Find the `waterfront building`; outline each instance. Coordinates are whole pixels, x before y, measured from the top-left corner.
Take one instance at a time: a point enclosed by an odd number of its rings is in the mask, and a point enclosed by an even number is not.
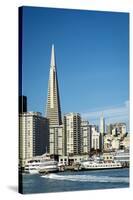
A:
[[[71,156],[59,156],[59,163],[65,165],[73,165],[75,163],[80,163],[82,161],[88,160],[89,158],[89,156],[87,155],[75,155]]]
[[[123,164],[127,164],[125,165],[129,166],[130,160],[129,150],[124,151],[126,150],[119,150],[115,152],[114,155],[114,160],[122,163]]]
[[[91,149],[91,126],[90,126],[88,121],[82,120],[81,123],[81,139],[80,137],[81,141],[81,154],[89,154]]]
[[[44,154],[48,145],[48,121],[46,118],[42,117],[41,113],[37,112],[26,112],[28,113],[23,113],[19,115],[19,158],[22,165],[24,163],[26,159],[32,158],[32,157]]]
[[[66,155],[77,155],[81,153],[80,137],[81,135],[81,117],[79,113],[69,113],[64,116],[64,133],[66,137]]]
[[[96,127],[92,125],[91,130],[91,135],[92,133],[91,138],[92,138],[91,141],[91,148],[95,150],[99,150],[100,148],[100,134],[101,133],[97,132]]]
[[[107,152],[102,154],[101,157],[102,158],[103,158],[105,162],[110,162],[114,161],[121,162],[123,164],[127,163],[128,165],[130,161],[130,157],[129,152],[128,150],[116,150],[118,151]]]
[[[103,157],[104,162],[112,163],[114,160],[114,153],[108,152],[106,152],[102,154],[102,159]]]
[[[56,65],[55,54],[54,45],[52,45],[51,57],[50,70],[49,76],[48,89],[47,103],[46,108],[46,116],[49,120],[49,125],[52,126],[62,125],[61,110],[60,104],[60,100],[58,84],[57,72]]]
[[[25,96],[19,96],[19,113],[22,113],[27,112],[27,97]]]

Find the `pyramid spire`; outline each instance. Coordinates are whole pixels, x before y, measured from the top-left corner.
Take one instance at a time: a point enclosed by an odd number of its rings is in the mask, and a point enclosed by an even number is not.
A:
[[[50,66],[54,68],[55,68],[56,65],[55,60],[55,55],[54,44],[52,44],[51,57],[51,61]]]
[[[48,89],[48,93],[46,109],[46,116],[49,120],[49,124],[52,125],[60,125],[62,124],[61,113],[60,100],[58,84],[57,71],[56,73],[55,67],[56,63],[55,62],[55,54],[54,45],[52,45],[51,56],[50,71],[49,76]]]

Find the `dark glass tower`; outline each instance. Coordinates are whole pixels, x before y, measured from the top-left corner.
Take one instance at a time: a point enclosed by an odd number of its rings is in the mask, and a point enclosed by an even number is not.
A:
[[[27,112],[27,97],[25,96],[19,96],[19,113],[21,114],[25,112]]]

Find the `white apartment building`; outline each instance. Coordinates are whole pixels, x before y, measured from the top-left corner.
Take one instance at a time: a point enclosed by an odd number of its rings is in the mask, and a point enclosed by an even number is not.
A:
[[[69,113],[64,116],[64,130],[66,138],[66,155],[76,155],[80,154],[80,137],[81,127],[80,129],[81,125],[81,118],[79,113]]]
[[[33,158],[32,157],[44,154],[47,146],[48,146],[48,123],[47,119],[41,116],[41,113],[37,112],[26,112],[28,113],[23,113],[19,115],[19,155],[20,163],[22,163],[26,160],[25,159]]]
[[[81,154],[89,154],[91,149],[91,126],[90,126],[88,121],[82,120],[81,123],[81,138],[80,136],[81,142]]]
[[[100,149],[100,133],[98,132],[97,131],[95,126],[92,126],[91,131],[92,134],[91,139],[91,148],[95,150]]]
[[[55,126],[54,124],[53,128],[51,125],[49,128],[49,153],[52,155],[65,155],[65,142],[64,129],[63,125]]]

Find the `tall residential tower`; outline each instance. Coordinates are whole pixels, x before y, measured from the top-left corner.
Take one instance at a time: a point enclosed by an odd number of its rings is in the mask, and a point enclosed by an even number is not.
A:
[[[21,166],[23,166],[25,164],[25,160],[28,159],[32,158],[32,157],[41,155],[45,153],[46,148],[48,144],[48,120],[41,115],[41,113],[37,112],[26,112],[19,114],[19,157]]]

